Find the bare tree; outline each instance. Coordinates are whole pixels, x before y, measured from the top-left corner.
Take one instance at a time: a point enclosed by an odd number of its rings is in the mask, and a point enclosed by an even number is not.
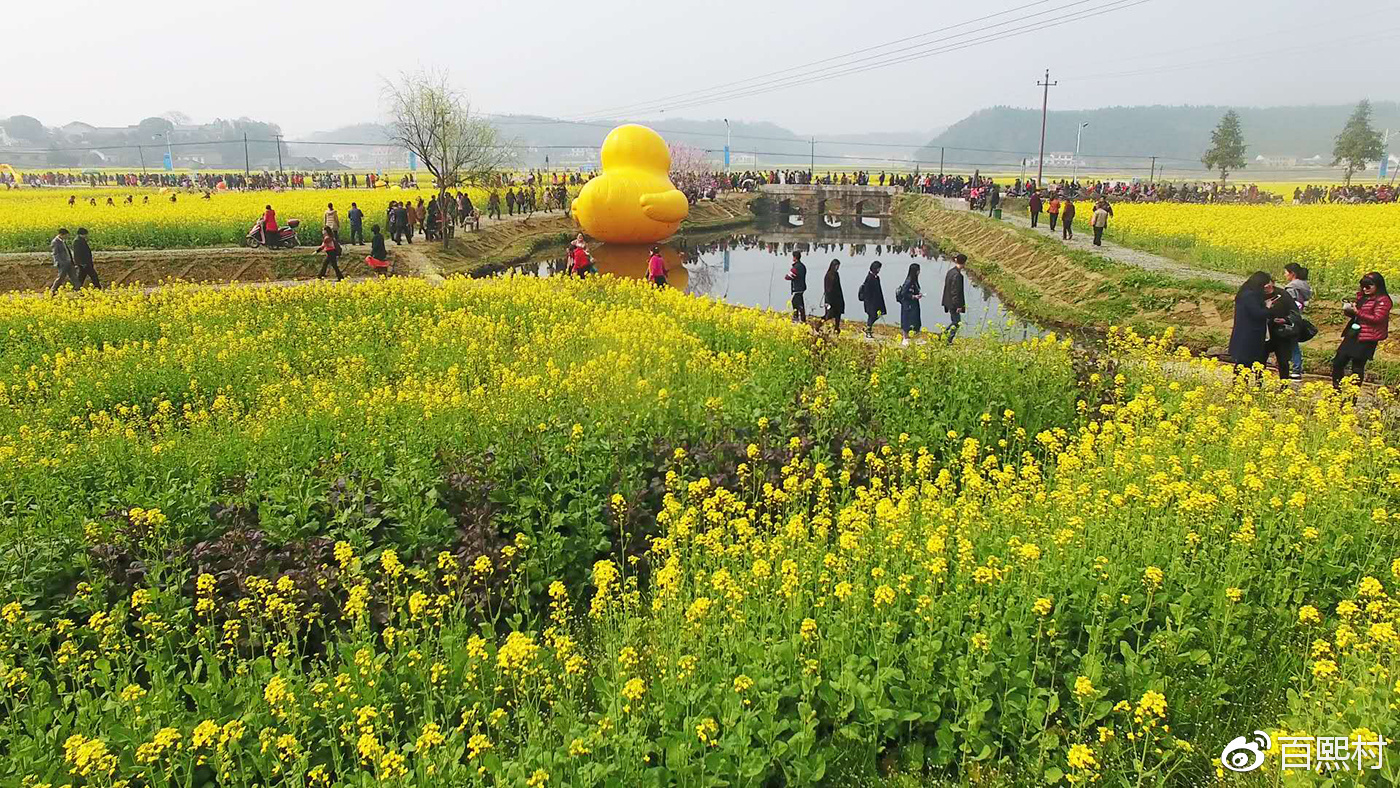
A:
[[[486,178],[508,158],[508,147],[501,139],[498,130],[481,116],[473,113],[468,98],[453,86],[447,72],[439,70],[423,70],[401,74],[397,81],[384,80],[383,95],[389,106],[391,141],[417,155],[437,181],[440,227],[444,248],[447,244],[445,201],[448,189],[462,185],[467,178]]]

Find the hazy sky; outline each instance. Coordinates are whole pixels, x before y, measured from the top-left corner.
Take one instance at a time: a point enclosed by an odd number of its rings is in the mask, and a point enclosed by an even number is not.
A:
[[[672,109],[639,116],[770,120],[801,133],[922,130],[951,123],[982,106],[1040,106],[1036,84],[1048,64],[1060,85],[1050,90],[1052,109],[1141,104],[1241,104],[1343,103],[1400,98],[1394,43],[1400,35],[1400,0],[1139,0],[1109,0],[893,0],[521,1],[474,0],[202,2],[198,0],[60,0],[13,2],[1,14],[8,32],[0,49],[0,117],[27,113],[52,126],[79,119],[98,125],[123,125],[176,109],[198,120],[244,116],[279,123],[290,136],[381,117],[380,80],[402,70],[434,65],[448,69],[480,110],[581,118],[624,105],[665,102]],[[1034,26],[1025,34],[787,89],[690,106],[707,89],[867,48],[851,58],[818,64],[840,71]],[[792,71],[726,88],[733,93],[808,73]]]

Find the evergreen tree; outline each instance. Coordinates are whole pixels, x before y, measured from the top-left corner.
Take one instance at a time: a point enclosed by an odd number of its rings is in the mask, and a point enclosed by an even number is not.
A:
[[[1203,156],[1201,161],[1208,169],[1220,171],[1220,178],[1222,185],[1228,176],[1229,171],[1246,167],[1245,151],[1246,147],[1243,137],[1238,114],[1233,110],[1228,110],[1211,135],[1212,146]]]
[[[1345,182],[1349,185],[1352,174],[1363,169],[1367,161],[1378,161],[1386,154],[1381,134],[1371,126],[1372,109],[1369,100],[1363,99],[1357,106],[1345,125],[1342,131],[1335,139],[1333,167],[1345,160],[1346,164]]]

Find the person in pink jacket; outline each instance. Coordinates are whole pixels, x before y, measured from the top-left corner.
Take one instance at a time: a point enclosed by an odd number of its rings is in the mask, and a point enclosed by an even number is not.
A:
[[[658,287],[665,287],[667,283],[667,276],[668,272],[662,255],[658,246],[651,247],[651,253],[648,263],[647,280]]]
[[[1355,304],[1346,303],[1342,309],[1349,319],[1343,331],[1341,343],[1333,360],[1332,378],[1335,387],[1339,385],[1348,363],[1359,382],[1364,382],[1364,368],[1373,357],[1378,344],[1388,337],[1388,320],[1393,304],[1388,294],[1383,276],[1378,272],[1372,271],[1361,278]]]

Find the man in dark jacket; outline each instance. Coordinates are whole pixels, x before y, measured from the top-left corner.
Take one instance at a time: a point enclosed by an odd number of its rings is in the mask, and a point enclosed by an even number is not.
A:
[[[960,326],[962,314],[966,312],[965,285],[964,273],[967,257],[960,253],[954,256],[954,266],[946,273],[941,305],[950,316],[950,327],[947,333],[947,341],[951,344]]]
[[[992,216],[994,212],[999,206],[1000,200],[1000,196],[997,185],[993,183],[990,185],[987,198],[988,216]]]
[[[873,326],[880,316],[888,312],[879,277],[882,264],[877,260],[871,264],[869,272],[858,293],[859,299],[863,302],[867,317],[867,324],[864,336],[873,340]]]
[[[350,243],[353,245],[361,245],[364,243],[363,230],[363,211],[359,209],[356,203],[352,202],[350,210],[348,212],[347,217],[350,223]]]
[[[77,271],[77,287],[80,288],[85,281],[90,279],[95,288],[101,289],[100,281],[94,267],[92,251],[88,239],[88,229],[80,227],[77,231],[77,236],[72,248],[73,258]]]
[[[801,261],[801,251],[793,251],[792,256],[793,263],[791,270],[785,277],[791,284],[791,301],[794,312],[793,317],[793,323],[805,323],[807,319],[805,307],[805,292],[807,288],[806,276],[807,272],[806,265]]]
[[[1037,227],[1039,216],[1042,210],[1042,201],[1038,191],[1031,194],[1028,201],[1032,228]]]

